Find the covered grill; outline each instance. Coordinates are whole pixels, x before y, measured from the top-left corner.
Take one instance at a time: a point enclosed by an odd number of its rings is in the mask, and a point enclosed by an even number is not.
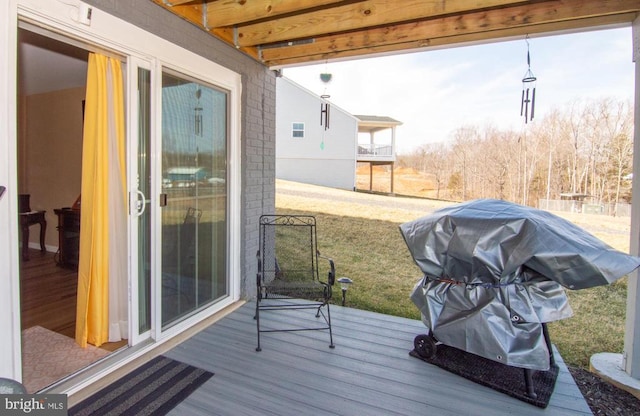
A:
[[[640,266],[640,258],[617,251],[577,226],[551,213],[499,200],[477,200],[441,209],[432,214],[401,225],[400,230],[416,263],[424,274],[413,290],[410,298],[419,309],[432,338],[444,344],[508,365],[533,370],[549,370],[551,356],[544,329],[545,323],[570,317],[572,313],[564,288],[582,289],[611,283]]]

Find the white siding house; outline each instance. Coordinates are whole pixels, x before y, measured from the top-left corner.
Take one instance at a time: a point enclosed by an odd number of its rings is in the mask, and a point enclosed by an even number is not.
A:
[[[358,118],[330,103],[329,129],[321,124],[321,105],[326,102],[319,96],[286,78],[281,77],[276,79],[276,178],[343,189],[354,190],[356,181],[356,161],[358,130]]]

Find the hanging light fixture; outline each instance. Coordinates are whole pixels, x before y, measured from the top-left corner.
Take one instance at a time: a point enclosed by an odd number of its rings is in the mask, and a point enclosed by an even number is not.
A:
[[[532,72],[530,66],[531,60],[530,62],[529,41],[528,42],[529,36],[527,35],[525,39],[527,46],[527,62],[528,68],[522,80],[521,109],[521,116],[525,116],[525,124],[529,121],[533,120],[535,109],[535,101],[536,85],[537,79]]]

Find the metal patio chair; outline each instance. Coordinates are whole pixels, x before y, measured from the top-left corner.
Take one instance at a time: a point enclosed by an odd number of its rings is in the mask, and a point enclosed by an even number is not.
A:
[[[259,249],[257,253],[258,268],[257,277],[257,293],[255,318],[257,323],[257,351],[261,351],[260,333],[319,330],[328,330],[330,339],[330,348],[334,348],[332,334],[329,304],[332,294],[332,286],[335,280],[335,267],[332,259],[321,256],[317,248],[316,231],[316,220],[314,216],[291,215],[262,215],[260,219],[259,232]],[[316,326],[298,327],[286,323],[281,326],[265,328],[261,327],[261,311],[293,311],[302,309],[315,310],[315,316],[319,321]],[[320,258],[327,260],[329,269],[326,282],[320,279],[318,264]]]

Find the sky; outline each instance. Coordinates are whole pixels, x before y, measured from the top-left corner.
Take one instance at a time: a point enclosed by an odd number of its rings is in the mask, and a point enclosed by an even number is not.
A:
[[[330,102],[352,114],[388,116],[402,122],[396,133],[397,153],[406,154],[424,144],[451,140],[455,129],[465,126],[494,126],[500,129],[520,131],[528,127],[520,115],[522,79],[527,71],[527,45],[530,53],[530,68],[536,79],[536,98],[534,123],[539,122],[552,110],[565,108],[575,101],[587,101],[610,97],[622,100],[632,100],[634,88],[634,65],[632,61],[632,34],[630,27],[563,35],[523,38],[519,40],[395,55],[383,57],[324,63],[284,69],[284,76],[319,95],[328,93]],[[322,83],[320,73],[332,73],[330,83]]]

